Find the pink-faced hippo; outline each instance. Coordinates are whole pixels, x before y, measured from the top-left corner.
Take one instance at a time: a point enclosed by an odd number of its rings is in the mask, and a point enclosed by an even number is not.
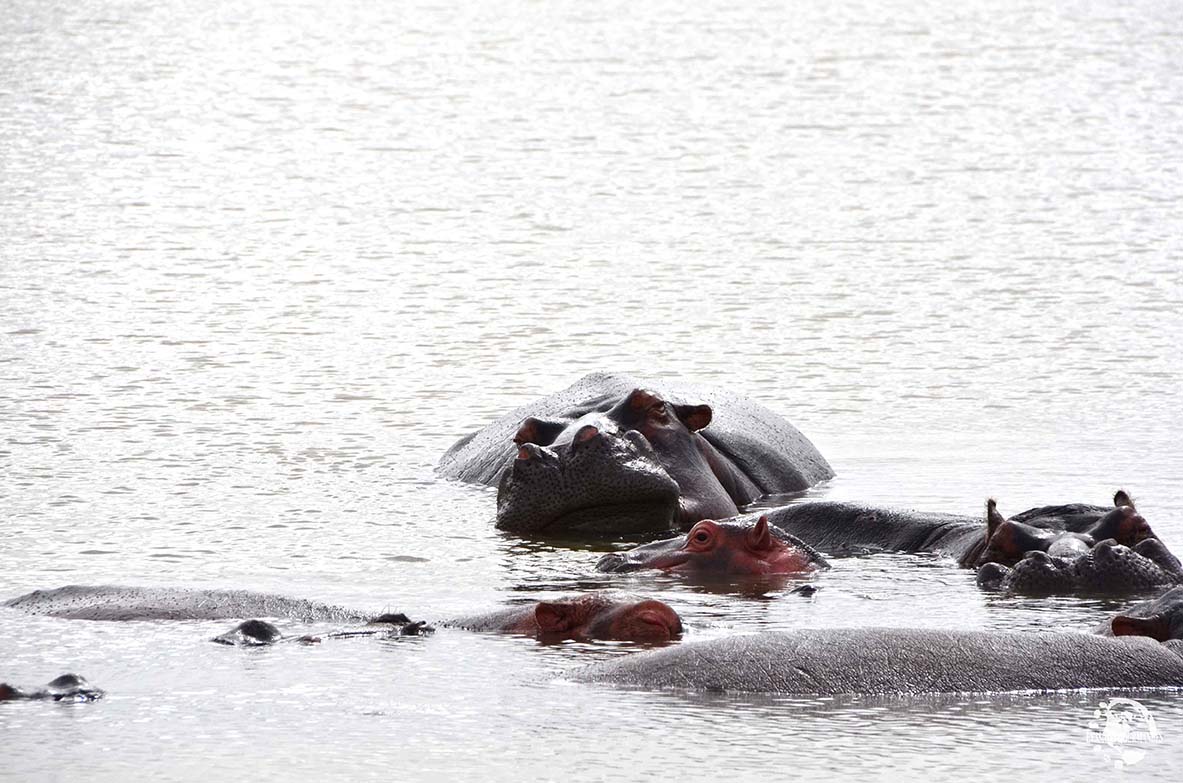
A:
[[[538,602],[479,615],[447,621],[442,624],[477,631],[494,631],[530,635],[544,641],[559,641],[565,639],[646,642],[668,642],[679,637],[683,630],[680,616],[665,603],[655,600],[620,600],[604,594],[589,594]]]
[[[618,572],[654,569],[706,578],[719,577],[805,574],[830,567],[818,553],[798,539],[769,524],[767,516],[760,516],[754,524],[707,520],[700,521],[685,535],[636,547],[625,552],[610,553],[603,556],[596,565],[599,571]]]

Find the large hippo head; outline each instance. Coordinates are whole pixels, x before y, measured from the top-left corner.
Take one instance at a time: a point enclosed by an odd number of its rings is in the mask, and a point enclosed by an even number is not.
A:
[[[1032,510],[1043,514],[1025,513],[1008,520],[999,513],[994,498],[987,501],[985,544],[980,549],[975,561],[966,565],[981,566],[990,562],[1012,567],[1031,552],[1043,552],[1053,557],[1074,559],[1088,553],[1098,541],[1111,539],[1127,547],[1131,547],[1156,536],[1146,521],[1137,511],[1127,493],[1119,490],[1114,497],[1114,507],[1107,509],[1077,505]],[[1056,514],[1047,513],[1053,508],[1071,510],[1067,513]]]
[[[515,433],[516,459],[502,475],[498,495],[498,527],[511,530],[563,529],[619,532],[673,528],[710,516],[728,517],[738,513],[736,502],[747,502],[759,496],[759,491],[741,475],[736,475],[712,446],[697,433],[711,422],[712,410],[709,406],[671,403],[650,390],[635,389],[607,411],[592,411],[565,425],[528,417]]]
[[[1183,567],[1158,539],[1151,538],[1139,542],[1132,549],[1111,539],[1101,541],[1082,555],[1075,557],[1058,557],[1039,550],[1029,552],[1013,568],[997,563],[988,563],[979,568],[977,580],[981,586],[1013,594],[1037,595],[1072,594],[1107,594],[1112,595],[1141,592],[1183,582]]]
[[[442,459],[438,470],[446,476],[498,485],[497,526],[506,530],[544,534],[579,532],[614,533],[685,529],[702,519],[734,516],[740,507],[765,494],[799,491],[834,474],[806,438],[781,418],[744,398],[713,391],[702,395],[683,389],[671,390],[623,376],[593,374],[568,389],[520,409],[455,444]]]
[[[810,547],[794,537],[769,524],[766,516],[762,516],[753,524],[701,520],[686,535],[639,546],[626,552],[605,554],[596,565],[599,571],[620,572],[653,569],[704,576],[733,576],[807,573],[828,567],[828,563]]]

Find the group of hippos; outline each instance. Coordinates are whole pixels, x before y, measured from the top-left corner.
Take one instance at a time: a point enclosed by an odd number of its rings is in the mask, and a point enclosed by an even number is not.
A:
[[[1090,633],[861,628],[772,631],[678,644],[684,628],[675,609],[658,600],[622,600],[599,592],[438,622],[465,629],[522,633],[545,639],[613,640],[657,644],[658,648],[591,664],[567,674],[571,679],[636,687],[794,694],[980,692],[1090,688],[1183,687],[1183,564],[1163,545],[1125,491],[1116,492],[1112,505],[1067,504],[1037,507],[1005,518],[991,499],[983,518],[903,510],[832,501],[801,502],[745,514],[740,510],[764,498],[801,492],[835,475],[811,442],[783,418],[746,397],[599,372],[516,410],[458,441],[443,455],[436,470],[445,478],[497,486],[496,527],[510,533],[559,540],[666,535],[659,540],[602,556],[594,567],[607,573],[652,569],[699,579],[736,580],[821,573],[829,567],[825,557],[877,552],[936,553],[974,570],[982,588],[1016,595],[1158,596],[1134,605]],[[3,605],[32,613],[88,620],[293,618],[354,624],[326,636],[421,635],[434,629],[398,613],[374,617],[322,604],[249,592],[71,586],[21,595]],[[22,689],[0,683],[0,700],[24,698],[88,700],[103,694],[77,675],[63,675],[42,688]],[[213,641],[240,646],[319,641],[321,637],[287,636],[266,620],[248,619]]]

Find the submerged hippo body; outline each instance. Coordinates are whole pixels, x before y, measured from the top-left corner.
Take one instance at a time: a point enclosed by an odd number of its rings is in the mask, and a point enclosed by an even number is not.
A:
[[[834,472],[808,439],[781,417],[745,397],[718,391],[699,390],[622,375],[598,373],[586,376],[571,387],[515,410],[458,442],[443,455],[437,470],[444,477],[498,486],[497,527],[518,532],[625,532],[686,529],[702,518],[725,518],[738,513],[738,507],[767,494],[797,492],[832,477]]]
[[[1119,491],[1114,500],[1122,505],[1104,507],[1078,504],[1033,508],[1006,520],[998,513],[993,499],[987,505],[987,518],[879,507],[847,502],[817,501],[763,511],[769,522],[826,553],[837,554],[866,551],[931,552],[954,557],[962,567],[976,567],[988,562],[1016,563],[1027,551],[1055,549],[1055,554],[1087,551],[1097,539],[1113,538],[1129,546],[1154,535],[1146,522],[1129,503],[1127,494]],[[755,520],[754,514],[739,519]]]
[[[547,641],[558,641],[564,639],[592,639],[643,642],[665,642],[678,638],[682,632],[681,619],[673,609],[664,603],[656,600],[621,601],[599,593],[546,601],[449,621],[445,625],[478,631],[492,631],[525,634]]]
[[[335,631],[319,635],[305,634],[297,636],[284,635],[280,629],[272,623],[257,618],[242,622],[232,630],[211,639],[214,643],[231,646],[248,647],[268,646],[282,642],[295,642],[307,644],[316,644],[327,638],[332,639],[372,636],[387,638],[428,635],[435,630],[422,621],[412,621],[402,613],[387,613],[369,620],[364,627]]]
[[[611,660],[574,671],[570,679],[642,688],[794,694],[896,694],[1033,691],[1091,688],[1183,687],[1183,587],[1177,587],[1150,601],[1142,602],[1111,618],[1092,634],[1055,632],[1011,632],[885,628],[849,628],[771,632],[722,638]]]
[[[1168,646],[1143,637],[1128,639],[1074,633],[958,631],[883,628],[846,628],[765,633],[722,638],[614,659],[575,671],[570,679],[643,688],[717,692],[726,691],[786,694],[906,694],[1102,688],[1183,687],[1183,655]]]
[[[299,599],[247,591],[70,585],[48,590],[37,590],[4,602],[0,605],[32,614],[71,619],[107,621],[236,619],[255,617],[282,617],[307,621],[364,621],[365,615],[340,607]]]
[[[786,574],[805,574],[830,567],[817,552],[800,540],[769,524],[766,516],[760,516],[754,525],[706,520],[699,521],[686,535],[636,547],[626,552],[605,554],[597,564],[597,570],[609,572],[624,572],[648,569],[656,569],[705,577]]]
[[[44,687],[29,690],[25,690],[0,682],[0,702],[20,700],[85,701],[97,700],[105,695],[104,691],[91,685],[85,678],[74,674],[64,674],[47,683]]]

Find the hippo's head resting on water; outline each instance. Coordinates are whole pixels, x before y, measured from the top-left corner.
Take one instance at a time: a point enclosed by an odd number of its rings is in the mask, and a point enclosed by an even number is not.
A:
[[[1111,539],[1101,541],[1081,555],[1065,557],[1054,556],[1042,551],[1031,551],[1012,568],[996,563],[988,563],[979,569],[977,580],[982,587],[1012,594],[1039,595],[1068,594],[1105,594],[1114,595],[1145,591],[1183,583],[1183,567],[1157,538],[1140,540],[1132,549]]]
[[[445,476],[498,486],[497,527],[527,533],[622,532],[685,529],[702,519],[737,515],[738,507],[766,494],[800,491],[833,475],[831,468],[806,438],[782,418],[745,398],[720,392],[676,389],[622,375],[594,374],[560,392],[519,409],[457,443],[443,456],[438,469]]]
[[[649,569],[657,569],[701,576],[732,576],[806,573],[829,566],[813,549],[796,538],[769,524],[766,516],[761,516],[755,523],[700,521],[685,535],[640,546],[626,552],[605,554],[596,565],[599,571],[622,572]]]
[[[654,643],[667,642],[679,637],[683,631],[681,618],[669,605],[657,600],[619,600],[603,594],[590,594],[550,600],[449,621],[444,624],[476,631],[493,631],[526,634],[548,642],[566,639],[628,641]]]
[[[1137,605],[1106,622],[1096,631],[1105,635],[1124,636],[1145,636],[1164,642],[1183,640],[1183,586],[1177,586],[1167,591],[1157,598]]]
[[[999,513],[994,498],[987,503],[985,544],[973,565],[980,566],[990,562],[1013,567],[1029,552],[1040,551],[1053,557],[1074,559],[1087,553],[1099,541],[1111,539],[1127,547],[1133,547],[1143,541],[1156,537],[1148,522],[1137,512],[1132,500],[1126,492],[1119,490],[1114,497],[1114,507],[1105,512],[1099,507],[1065,506],[1032,509],[1008,520]]]

